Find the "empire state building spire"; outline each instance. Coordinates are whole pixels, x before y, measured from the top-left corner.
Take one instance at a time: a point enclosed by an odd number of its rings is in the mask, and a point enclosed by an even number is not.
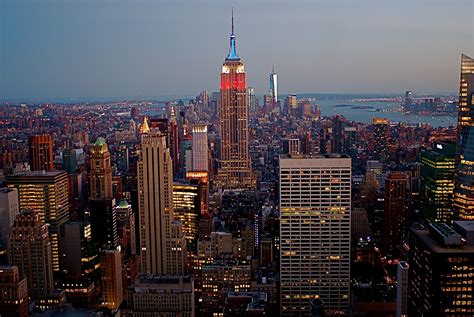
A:
[[[236,37],[234,33],[234,26],[233,7],[232,9],[232,13],[231,28],[230,45],[229,49],[229,53],[226,59],[227,60],[239,60],[239,58],[236,51]]]

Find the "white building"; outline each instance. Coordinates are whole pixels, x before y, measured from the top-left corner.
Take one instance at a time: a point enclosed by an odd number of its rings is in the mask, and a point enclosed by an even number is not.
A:
[[[208,171],[208,128],[206,124],[197,124],[192,127],[192,171]]]
[[[14,223],[15,218],[19,213],[18,197],[18,193],[17,189],[13,188],[2,188],[0,191],[0,244],[1,244],[0,248],[7,248],[8,236],[12,227]]]
[[[349,311],[350,271],[350,230],[351,190],[351,159],[344,155],[320,155],[316,156],[282,155],[280,160],[280,233],[281,295],[281,316],[310,316],[310,302],[314,299],[324,300],[327,315],[341,313],[346,316]]]
[[[404,317],[408,316],[407,311],[408,284],[408,276],[409,266],[407,262],[403,261],[398,263],[397,272],[397,298],[396,317]]]

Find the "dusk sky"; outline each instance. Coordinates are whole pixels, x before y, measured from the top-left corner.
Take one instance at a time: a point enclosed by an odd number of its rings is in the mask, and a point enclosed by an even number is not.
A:
[[[238,55],[244,60],[248,78],[248,85],[255,87],[258,96],[268,91],[268,76],[274,64],[279,77],[280,94],[301,92],[342,93],[388,92],[401,94],[406,90],[421,92],[457,92],[459,83],[460,54],[474,55],[474,0],[413,0],[391,1],[369,0],[294,0],[290,1],[272,0],[152,0],[148,1],[64,0],[0,0],[0,99],[75,97],[157,96],[162,95],[196,95],[202,90],[217,91],[221,66],[228,50],[231,9],[234,5]]]

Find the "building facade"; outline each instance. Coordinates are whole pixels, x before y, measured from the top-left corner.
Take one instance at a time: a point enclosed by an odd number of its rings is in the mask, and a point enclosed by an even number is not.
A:
[[[342,155],[298,156],[281,155],[280,160],[280,233],[281,306],[281,316],[310,316],[310,301],[316,299],[324,300],[329,314],[349,314],[350,260],[351,158]]]
[[[122,279],[122,273],[121,252],[119,247],[115,249],[105,249],[100,251],[101,276],[102,296],[103,300],[100,306],[106,307],[112,310],[116,310],[121,304],[123,300]]]
[[[0,191],[0,250],[7,248],[8,239],[12,225],[13,226],[16,217],[19,213],[18,196],[18,191],[14,188],[2,188]]]
[[[39,171],[31,171],[33,172],[18,173],[7,177],[7,181],[8,187],[17,189],[19,198],[19,210],[31,210],[37,213],[40,221],[49,225],[50,238],[52,247],[53,265],[54,271],[59,271],[59,243],[58,239],[60,227],[69,220],[69,182],[67,173],[64,171],[55,171],[51,172]]]
[[[31,170],[37,171],[38,170],[52,171],[54,167],[53,150],[53,143],[52,136],[48,134],[41,135],[34,135],[29,138],[29,148],[30,162]]]
[[[112,178],[111,159],[107,144],[104,138],[99,137],[90,149],[90,156],[89,181],[90,193],[89,197],[93,199],[113,198],[112,185]]]
[[[455,164],[455,153],[456,145],[453,143],[446,143],[436,142],[431,151],[423,151],[421,155],[422,171],[421,169],[422,186],[423,216],[437,222],[451,222],[453,219],[453,206],[452,208],[454,186]]]
[[[28,303],[28,293],[26,277],[24,276],[20,277],[18,267],[14,266],[0,266],[0,311],[2,316],[7,317],[25,317],[29,316]]]
[[[157,276],[149,274],[140,274],[133,285],[128,288],[126,302],[126,307],[120,309],[120,315],[126,317],[160,316],[187,317],[195,317],[194,290],[193,281],[190,276]]]
[[[473,174],[474,158],[474,115],[472,109],[474,106],[474,59],[462,54],[461,63],[461,72],[458,116],[458,143],[456,161],[456,168],[454,196],[455,218],[465,220],[474,220],[474,178]]]
[[[26,276],[29,296],[34,299],[44,298],[54,289],[53,278],[53,260],[51,250],[51,245],[49,237],[47,225],[41,222],[38,214],[33,211],[25,211],[17,216],[10,235],[9,248],[9,255],[10,263],[18,267],[21,276]]]
[[[452,227],[444,223],[432,223],[426,228],[412,228],[410,232],[409,275],[408,300],[408,316],[470,316],[474,315],[474,223],[470,221],[460,221]]]
[[[209,161],[208,138],[208,129],[206,124],[197,124],[192,127],[192,171],[202,171],[209,172]]]
[[[141,265],[141,271],[158,275],[169,274],[180,275],[184,273],[184,266],[186,243],[184,235],[179,236],[182,232],[181,223],[173,220],[173,188],[172,163],[168,147],[166,145],[166,137],[159,130],[153,129],[141,135],[141,153],[138,165],[139,209]]]

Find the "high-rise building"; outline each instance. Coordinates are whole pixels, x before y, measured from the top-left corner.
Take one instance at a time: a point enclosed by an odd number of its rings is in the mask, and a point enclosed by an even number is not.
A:
[[[204,171],[208,172],[209,168],[209,159],[208,138],[208,134],[207,124],[197,124],[192,127],[192,171]]]
[[[42,135],[34,135],[29,138],[29,148],[30,162],[31,170],[39,170],[52,171],[54,167],[53,150],[53,145],[52,136],[48,134],[44,134]]]
[[[29,296],[34,299],[45,298],[53,289],[53,261],[47,225],[42,222],[38,214],[33,211],[25,211],[18,215],[15,220],[9,240],[9,255],[10,263],[18,267],[21,276],[26,276]]]
[[[230,44],[229,53],[222,65],[220,95],[221,99],[220,106],[220,134],[221,138],[220,157],[220,166],[218,172],[218,183],[221,188],[233,188],[254,187],[254,179],[251,169],[249,153],[248,106],[247,93],[246,74],[244,68],[244,64],[237,54],[236,47],[236,38],[234,32],[233,16],[232,19],[232,32],[230,38]]]
[[[19,213],[18,198],[18,193],[17,189],[13,188],[2,188],[0,191],[0,250],[7,248],[8,238],[12,226],[16,217]]]
[[[195,317],[194,290],[193,279],[189,276],[157,276],[149,274],[140,274],[133,285],[130,286],[127,291],[126,306],[120,309],[120,315],[126,317],[157,316],[190,317]]]
[[[112,179],[111,158],[107,143],[106,143],[104,138],[99,137],[90,149],[90,167],[89,171],[90,177],[89,181],[90,191],[89,197],[92,199],[113,198],[112,187]]]
[[[166,136],[156,129],[152,129],[147,133],[143,133],[141,137],[141,152],[138,164],[139,206],[140,239],[141,251],[141,271],[159,275],[168,274],[181,275],[184,271],[184,264],[186,244],[180,222],[173,219],[173,190],[172,163],[169,151],[166,145]]]
[[[435,142],[432,150],[423,151],[421,155],[422,171],[421,169],[422,187],[422,205],[424,217],[439,222],[451,222],[453,218],[453,213],[452,206],[454,186],[455,164],[455,159],[456,145],[453,143],[447,143]]]
[[[40,171],[32,171],[30,172],[20,173],[8,176],[7,181],[8,187],[17,189],[19,198],[19,210],[31,210],[38,214],[39,220],[43,223],[48,224],[52,248],[53,264],[54,271],[59,271],[59,243],[58,239],[60,227],[69,220],[69,204],[68,197],[69,185],[68,176],[65,171],[54,171],[50,172]]]
[[[278,101],[278,87],[277,74],[275,73],[274,66],[272,69],[272,72],[269,77],[270,95],[273,103],[277,103]]]
[[[184,234],[187,242],[188,250],[194,250],[196,247],[196,243],[198,232],[198,224],[200,212],[199,189],[197,185],[178,183],[174,183],[173,186],[174,219],[181,221]]]
[[[474,221],[455,221],[454,228],[445,223],[432,223],[426,228],[411,227],[409,243],[410,249],[408,261],[409,265],[408,306],[408,316],[474,316],[474,310],[474,227]]]
[[[408,275],[409,267],[408,263],[404,261],[400,261],[397,267],[397,306],[396,311],[397,317],[408,317],[407,313],[408,293],[409,282]]]
[[[320,299],[324,301],[328,312],[335,314],[349,314],[350,262],[351,159],[344,155],[293,156],[281,155],[280,161],[280,242],[281,316],[310,316],[310,302],[314,299]]]
[[[257,99],[255,95],[255,91],[253,87],[248,87],[247,89],[247,93],[249,109],[251,111],[255,111],[257,110],[257,106],[258,104]]]
[[[405,92],[404,107],[405,111],[414,111],[413,106],[412,91],[407,91]]]
[[[294,94],[290,94],[285,98],[284,103],[284,109],[286,113],[290,113],[295,116],[298,105],[298,103],[297,96]]]
[[[406,240],[408,209],[408,178],[405,173],[397,172],[393,172],[388,175],[385,182],[385,194],[384,203],[385,201],[384,215],[383,246],[386,253],[397,256],[402,249],[402,245]]]
[[[102,301],[101,306],[106,307],[112,310],[118,309],[123,300],[122,279],[122,268],[120,247],[115,249],[104,249],[100,251],[101,280],[102,290]]]
[[[461,72],[457,129],[458,133],[458,138],[456,162],[456,169],[454,197],[455,219],[474,220],[474,177],[472,176],[474,163],[474,115],[472,109],[474,106],[474,59],[463,54],[461,58]]]
[[[335,153],[343,153],[344,145],[344,131],[345,121],[343,117],[339,115],[337,115],[333,118],[332,133],[332,152]]]
[[[121,145],[118,150],[117,153],[117,166],[120,171],[126,173],[129,169],[129,151],[127,146],[125,145]]]
[[[373,155],[374,159],[378,160],[384,164],[384,165],[388,165],[390,161],[389,143],[388,134],[389,133],[388,128],[390,123],[387,119],[383,118],[373,118],[373,138],[374,144]]]
[[[26,277],[24,276],[20,276],[18,267],[14,266],[0,266],[0,310],[2,317],[29,317],[28,304],[28,293]]]
[[[119,244],[123,252],[128,256],[136,254],[136,247],[135,224],[135,216],[132,209],[131,205],[125,200],[121,200],[118,205],[116,209],[117,227],[119,240]]]
[[[116,209],[116,200],[113,198],[105,198],[101,199],[90,199],[90,220],[92,236],[92,240],[102,248],[105,244],[111,248],[116,248],[118,245],[117,220]]]
[[[64,171],[65,169],[68,174],[72,174],[76,172],[77,168],[77,161],[76,152],[74,149],[70,148],[69,149],[65,149],[63,152],[63,165]]]

